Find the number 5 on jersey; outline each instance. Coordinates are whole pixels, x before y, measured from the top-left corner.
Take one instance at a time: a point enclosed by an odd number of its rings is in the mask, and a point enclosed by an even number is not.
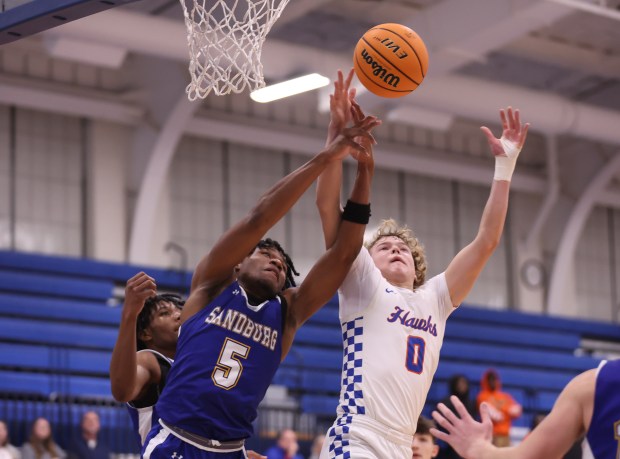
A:
[[[224,389],[229,390],[236,386],[243,370],[243,366],[239,358],[247,359],[250,349],[250,347],[227,337],[223,345],[217,362],[212,374],[212,379],[215,385]]]
[[[423,338],[414,336],[409,336],[407,340],[406,366],[409,371],[417,374],[421,374],[423,370],[424,359],[425,349],[425,342]]]

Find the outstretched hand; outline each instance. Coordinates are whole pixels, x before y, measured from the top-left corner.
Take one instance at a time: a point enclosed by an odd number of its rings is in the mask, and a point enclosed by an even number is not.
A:
[[[500,156],[517,157],[525,142],[530,123],[521,124],[520,113],[518,109],[513,110],[510,106],[506,110],[500,109],[500,116],[503,129],[501,138],[496,138],[488,127],[484,126],[480,128],[486,136],[493,155],[496,157]]]
[[[145,273],[144,272],[140,272],[127,281],[125,291],[124,312],[137,316],[144,306],[144,302],[149,298],[155,296],[157,293],[157,287],[154,279]]]
[[[351,100],[355,97],[356,89],[350,87],[354,72],[352,68],[345,79],[342,70],[338,71],[337,79],[334,83],[334,92],[330,96],[330,113],[331,117],[328,135],[328,144],[337,136],[339,132],[353,121],[351,110]]]
[[[246,451],[248,459],[267,459],[267,457],[259,454],[251,450],[248,450]]]
[[[459,399],[455,396],[451,396],[451,401],[457,413],[455,413],[442,403],[438,404],[438,411],[433,411],[432,416],[439,426],[446,430],[447,433],[434,428],[430,429],[431,434],[437,438],[450,444],[459,455],[466,459],[477,459],[482,456],[482,452],[493,445],[491,444],[492,434],[492,422],[489,413],[489,407],[485,402],[481,405],[480,410],[482,423],[475,421],[467,411],[465,407]]]
[[[358,162],[370,161],[372,158],[372,150],[371,146],[377,143],[371,133],[372,129],[381,124],[380,120],[374,116],[365,116],[356,114],[355,122],[352,127],[341,129],[336,138],[327,146],[326,151],[332,160],[342,160],[350,153]]]

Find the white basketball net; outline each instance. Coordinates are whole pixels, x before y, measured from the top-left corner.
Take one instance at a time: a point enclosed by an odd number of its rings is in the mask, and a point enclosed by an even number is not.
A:
[[[212,91],[217,95],[224,95],[231,92],[240,93],[248,86],[252,91],[264,87],[263,68],[261,62],[261,52],[265,37],[290,0],[180,0],[184,10],[185,22],[187,27],[190,58],[189,70],[192,80],[186,90],[189,100],[203,99]]]

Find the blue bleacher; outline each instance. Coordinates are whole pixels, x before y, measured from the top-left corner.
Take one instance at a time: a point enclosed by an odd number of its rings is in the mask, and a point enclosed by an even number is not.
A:
[[[537,410],[541,412],[549,412],[553,407],[558,397],[558,393],[554,392],[538,391],[535,395],[534,405],[535,405]]]
[[[4,270],[0,270],[0,291],[10,293],[26,292],[33,295],[40,295],[48,297],[56,297],[106,301],[112,296],[114,284],[110,281],[100,280],[91,280],[73,279],[62,276],[47,274],[35,274],[27,272],[15,272]]]
[[[310,394],[301,396],[300,405],[303,412],[322,415],[325,416],[331,416],[335,413],[338,402],[338,397]]]
[[[141,269],[157,278],[158,285],[179,291],[188,287],[190,274],[75,258],[47,256],[0,251],[0,393],[33,394],[46,398],[57,394],[111,400],[108,373],[111,351],[116,339],[121,307],[108,307],[114,290]],[[490,366],[497,369],[507,390],[525,406],[526,413],[519,423],[525,423],[535,411],[548,411],[566,383],[578,373],[597,366],[599,360],[589,357],[577,357],[573,354],[584,337],[603,339],[620,342],[620,326],[591,321],[554,318],[511,311],[500,311],[462,306],[449,318],[439,365],[429,392],[427,408],[447,395],[449,378],[458,372],[470,378],[473,396],[481,376]],[[336,296],[297,332],[293,347],[276,374],[274,383],[285,385],[297,396],[304,411],[322,416],[334,416],[340,388],[342,347]]]
[[[318,348],[310,346],[302,346],[296,344],[291,350],[282,364],[288,366],[296,366],[308,368],[312,368],[322,370],[331,370],[340,371],[342,363],[342,350],[338,349],[332,349]]]
[[[484,324],[474,323],[452,322],[449,320],[446,327],[446,331],[445,335],[446,339],[458,339],[495,344],[520,346],[524,348],[539,348],[563,350],[571,352],[580,346],[580,338],[577,333],[557,332],[525,329],[507,325]]]
[[[103,327],[94,325],[72,324],[16,318],[3,318],[0,322],[0,339],[4,340],[75,347],[112,349],[117,338],[117,328]]]
[[[561,390],[578,372],[567,371],[559,372],[552,372],[520,367],[516,368],[507,366],[493,366],[500,374],[502,382],[505,386],[538,389]],[[490,365],[465,363],[443,360],[439,364],[435,377],[442,380],[448,380],[453,374],[463,374],[471,381],[479,381],[482,375],[489,367]]]
[[[80,376],[71,376],[59,374],[33,373],[13,371],[0,371],[0,376],[2,392],[9,392],[15,394],[31,394],[46,397],[60,395],[89,398],[111,398],[110,384],[108,378],[103,378]]]
[[[54,299],[42,297],[33,298],[32,296],[0,293],[0,314],[4,315],[64,321],[94,323],[117,326],[120,320],[121,308],[104,306],[101,302],[87,301],[79,301],[68,299]]]
[[[98,351],[34,345],[29,345],[0,342],[0,367],[18,367],[42,371],[81,373],[86,373],[94,375],[107,376],[112,354],[108,351]]]
[[[543,349],[535,350],[521,347],[495,346],[490,346],[486,344],[447,340],[442,347],[441,354],[442,359],[482,362],[489,365],[509,365],[551,370],[574,370],[580,372],[596,367],[600,361],[587,356],[578,357],[565,353]]]
[[[146,272],[156,279],[159,287],[182,291],[187,291],[191,280],[191,275],[187,272],[109,262],[104,262],[81,258],[55,256],[0,250],[0,270],[19,272],[55,274],[70,279],[86,278],[101,279],[124,285],[126,281],[140,271]]]
[[[304,324],[297,332],[295,336],[295,342],[307,344],[315,346],[321,346],[334,348],[338,349],[342,349],[342,335],[338,324],[334,327],[328,327],[309,324]]]
[[[318,311],[308,320],[307,325],[326,325],[337,326],[339,323],[338,309],[336,305],[336,307],[326,305]]]
[[[499,310],[463,305],[456,310],[450,317],[450,323],[462,322],[467,323],[478,323],[499,324],[530,329],[577,333],[582,337],[588,337],[616,341],[620,341],[620,326],[599,321],[584,319],[573,319],[507,310]]]

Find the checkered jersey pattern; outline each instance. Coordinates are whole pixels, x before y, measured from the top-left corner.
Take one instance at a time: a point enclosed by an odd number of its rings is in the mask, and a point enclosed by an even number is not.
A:
[[[363,317],[359,317],[348,322],[342,323],[343,343],[344,351],[343,360],[342,383],[339,411],[340,415],[359,414],[365,414],[365,408],[361,386],[362,380],[362,370],[363,330]]]
[[[351,459],[351,454],[349,448],[349,430],[353,414],[366,414],[361,386],[362,381],[363,317],[359,317],[348,322],[342,323],[343,345],[344,350],[343,359],[342,382],[340,401],[338,409],[338,418],[328,432],[328,437],[330,442],[329,453],[330,459]]]
[[[352,416],[344,416],[338,418],[332,427],[328,430],[329,450],[329,459],[351,459],[351,453],[349,447],[349,438],[350,424],[352,420]]]

